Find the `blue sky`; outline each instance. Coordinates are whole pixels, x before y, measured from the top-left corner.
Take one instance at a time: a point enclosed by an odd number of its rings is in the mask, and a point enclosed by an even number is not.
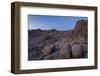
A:
[[[88,18],[87,17],[83,17],[69,16],[52,16],[38,15],[29,15],[28,18],[28,25],[29,27],[27,28],[32,29],[38,29],[47,30],[54,29],[62,31],[65,31],[70,30],[74,28],[77,21],[81,19],[83,19],[87,20]]]

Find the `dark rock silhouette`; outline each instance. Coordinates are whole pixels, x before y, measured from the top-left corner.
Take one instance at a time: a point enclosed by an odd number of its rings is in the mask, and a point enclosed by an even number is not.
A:
[[[87,44],[88,38],[88,21],[86,20],[80,20],[76,22],[76,25],[74,29],[65,31],[60,31],[55,29],[47,30],[35,29],[37,30],[29,30],[28,33],[28,60],[46,60],[61,59],[65,59],[80,58],[87,58],[88,56],[88,42]]]

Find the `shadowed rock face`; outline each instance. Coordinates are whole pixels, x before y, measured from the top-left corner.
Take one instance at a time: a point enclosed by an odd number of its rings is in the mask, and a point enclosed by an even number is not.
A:
[[[75,28],[73,30],[65,31],[59,31],[54,29],[48,30],[43,30],[39,29],[35,30],[29,30],[28,33],[28,60],[46,60],[61,59],[65,59],[80,58],[87,58],[88,56],[88,44],[87,42],[88,38],[87,34],[88,36],[88,21],[86,20],[80,20],[78,21],[77,22]]]

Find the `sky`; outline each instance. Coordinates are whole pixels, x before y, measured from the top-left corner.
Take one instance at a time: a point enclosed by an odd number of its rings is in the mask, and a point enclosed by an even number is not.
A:
[[[39,15],[28,15],[28,26],[29,30],[35,29],[39,29],[46,30],[54,29],[62,31],[65,31],[70,30],[74,28],[77,21],[81,19],[87,20],[88,18],[87,17],[83,17],[69,16],[53,16]]]

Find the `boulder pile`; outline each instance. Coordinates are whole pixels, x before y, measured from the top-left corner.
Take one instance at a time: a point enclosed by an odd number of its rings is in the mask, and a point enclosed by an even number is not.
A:
[[[75,28],[71,30],[63,31],[59,31],[55,29],[47,30],[43,30],[39,29],[35,30],[29,30],[28,33],[28,60],[46,60],[61,59],[67,59],[82,58],[87,58],[88,56],[88,21],[86,20],[81,20],[77,21]]]

